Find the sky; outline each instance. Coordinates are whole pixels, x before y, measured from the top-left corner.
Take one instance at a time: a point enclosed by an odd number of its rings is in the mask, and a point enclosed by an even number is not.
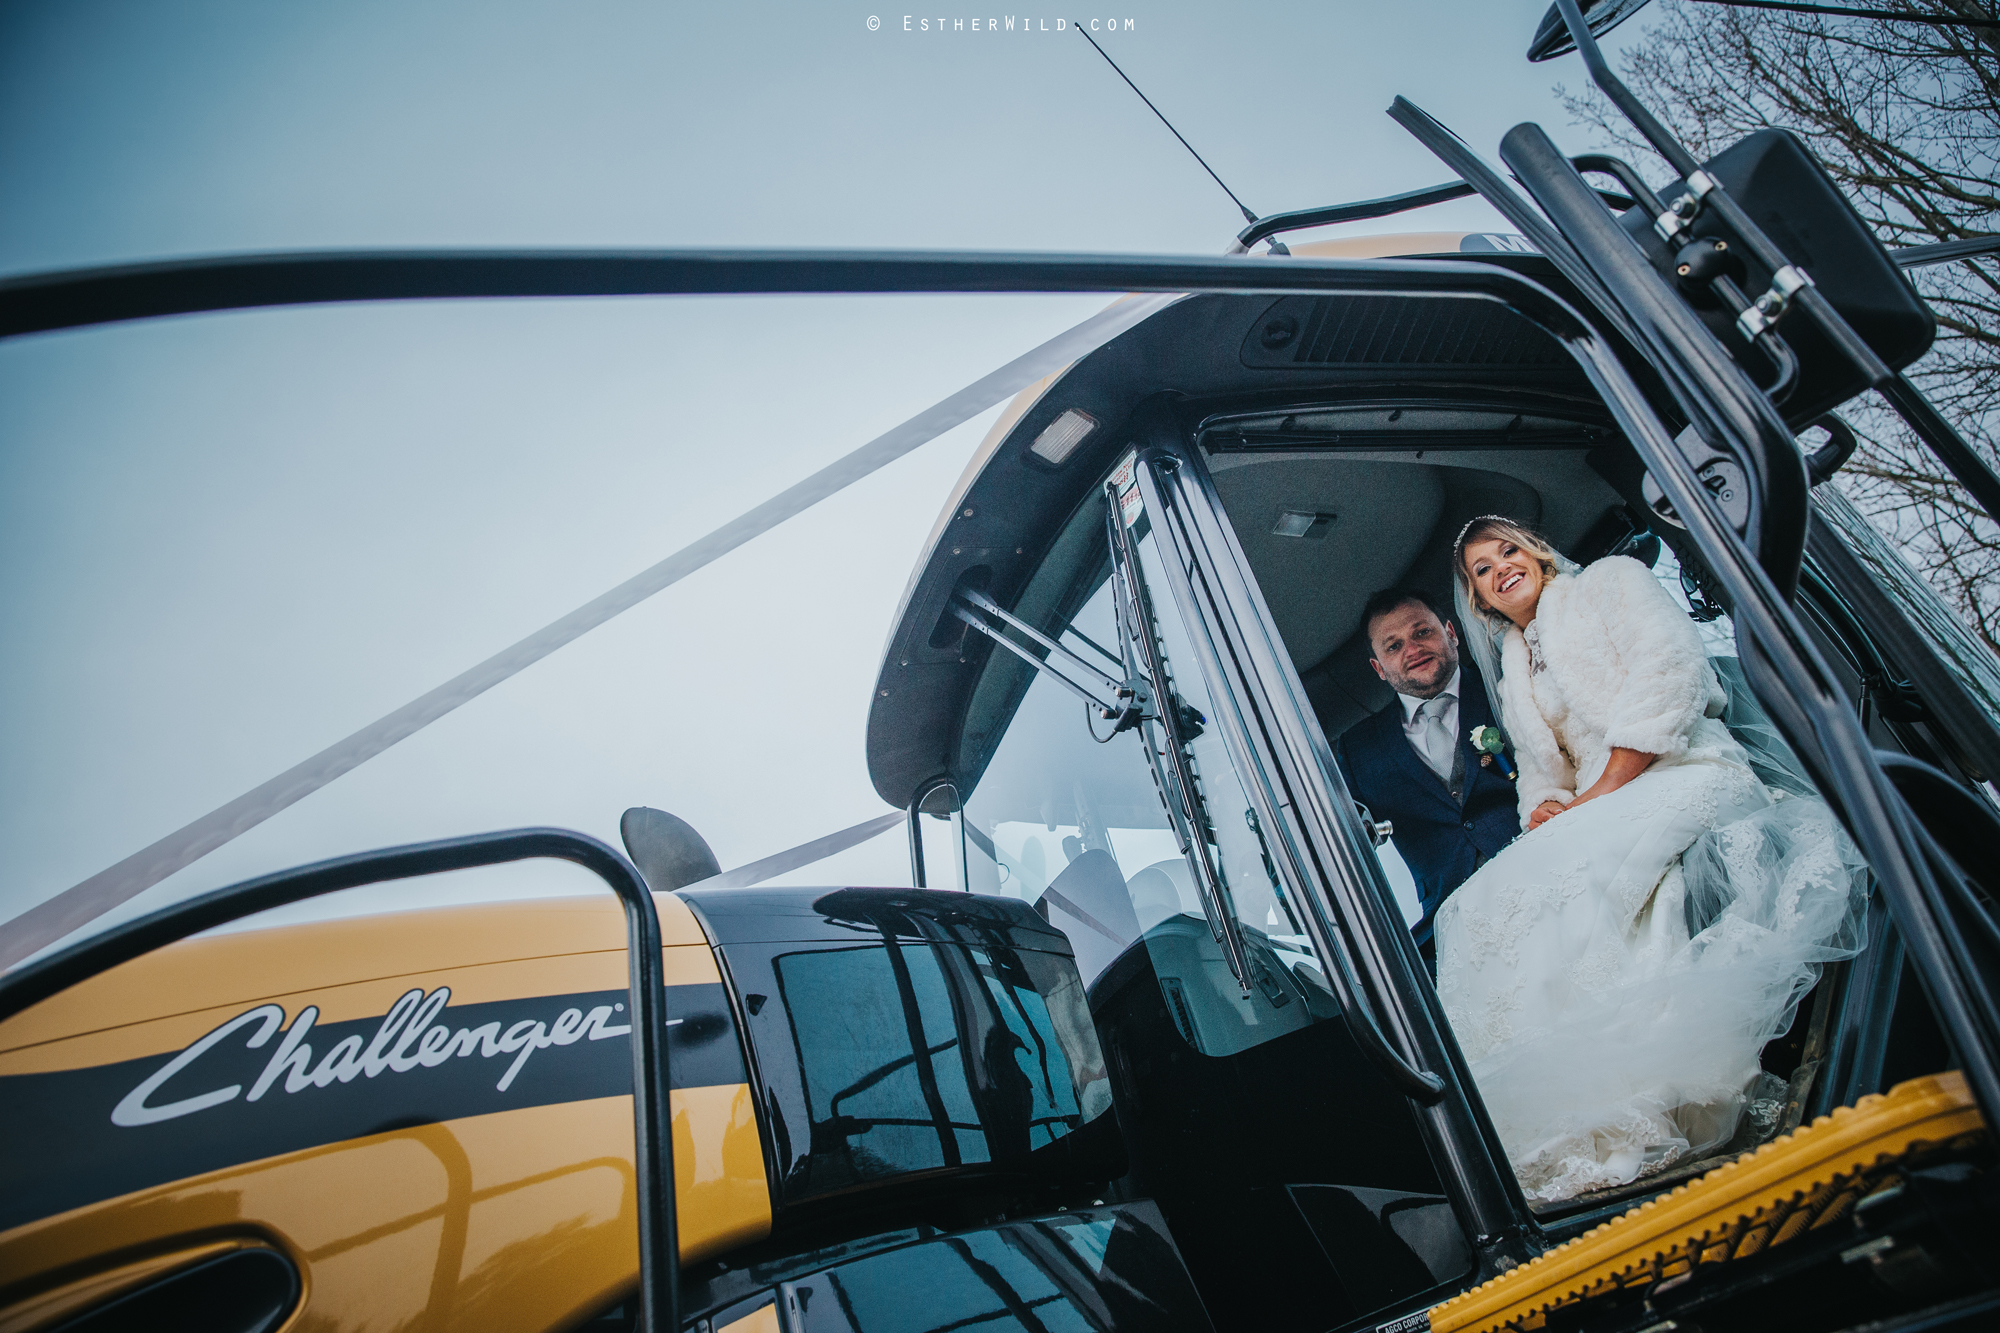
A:
[[[403,303],[204,315],[10,339],[0,356],[0,921],[107,867],[538,628],[1103,306],[1100,296],[936,296]],[[870,247],[1220,254],[1243,223],[1227,197],[1054,8],[996,15],[949,8],[907,16],[862,4],[462,3],[0,0],[0,275],[234,251],[379,247]],[[656,805],[691,821],[729,868],[861,821],[885,809],[867,779],[862,731],[877,661],[926,532],[995,413],[986,413],[658,595],[153,888],[99,925],[254,875],[375,846],[530,824],[570,826],[613,843],[626,806]],[[1520,58],[1544,0],[1328,0],[1246,6],[1099,2],[1100,42],[1250,208],[1261,214],[1404,191],[1450,175],[1382,112],[1402,93],[1489,157],[1512,124],[1539,119],[1572,153],[1592,146],[1551,93],[1583,78],[1575,56],[1537,67]],[[906,845],[894,832],[786,878],[799,883],[908,884]],[[1320,235],[1506,226],[1475,200]],[[463,894],[579,889],[578,872],[543,868],[460,884]]]

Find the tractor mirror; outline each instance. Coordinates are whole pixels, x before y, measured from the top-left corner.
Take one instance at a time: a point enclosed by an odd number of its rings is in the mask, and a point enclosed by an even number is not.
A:
[[[671,892],[722,873],[719,864],[708,844],[692,826],[668,812],[646,807],[634,807],[625,811],[620,822],[620,835],[630,857],[644,877],[650,889],[657,893]]]
[[[1528,50],[1527,57],[1531,62],[1542,62],[1576,50],[1558,7],[1552,5],[1541,20]],[[1601,35],[1616,27],[1644,7],[1648,0],[1580,0],[1580,5],[1586,24],[1593,35]]]

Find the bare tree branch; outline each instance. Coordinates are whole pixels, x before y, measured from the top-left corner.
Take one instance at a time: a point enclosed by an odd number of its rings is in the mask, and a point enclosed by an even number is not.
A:
[[[1626,55],[1624,78],[1647,105],[1704,160],[1749,133],[1775,127],[1799,134],[1885,243],[1903,245],[1995,234],[2000,222],[2000,30],[1938,27],[1667,1],[1654,25]],[[1836,482],[1995,652],[2000,652],[2000,531],[1886,405],[1870,394],[1844,407],[1862,445]],[[1988,257],[1916,271],[1912,279],[1938,316],[1938,340],[1908,375],[1989,460],[2000,437],[2000,260]],[[1556,88],[1574,121],[1594,127],[1643,162],[1651,160],[1647,146],[1593,87],[1574,95]],[[1878,0],[1882,7],[1929,16],[2000,18],[1995,0]]]

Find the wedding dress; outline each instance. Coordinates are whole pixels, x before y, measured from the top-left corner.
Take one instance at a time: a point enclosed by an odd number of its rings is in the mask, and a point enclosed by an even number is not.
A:
[[[1614,745],[1660,755],[1640,777],[1524,833],[1453,892],[1437,913],[1438,993],[1501,1140],[1530,1200],[1548,1202],[1633,1181],[1730,1141],[1759,1076],[1759,1050],[1786,1027],[1822,963],[1857,951],[1865,866],[1822,800],[1781,764],[1755,763],[1723,718],[1758,724],[1748,693],[1732,706],[1687,616],[1642,564],[1618,557],[1552,579],[1527,633],[1458,605],[1489,682],[1516,752],[1523,818],[1547,798],[1566,804],[1600,777]]]

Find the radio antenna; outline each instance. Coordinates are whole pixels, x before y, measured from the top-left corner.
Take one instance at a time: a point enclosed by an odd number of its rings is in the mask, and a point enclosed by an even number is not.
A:
[[[1135,93],[1174,135],[1238,208],[1248,223],[1254,224],[1259,220],[1228,187],[1193,147],[1093,38],[1080,23],[1072,20],[1072,25]]]

